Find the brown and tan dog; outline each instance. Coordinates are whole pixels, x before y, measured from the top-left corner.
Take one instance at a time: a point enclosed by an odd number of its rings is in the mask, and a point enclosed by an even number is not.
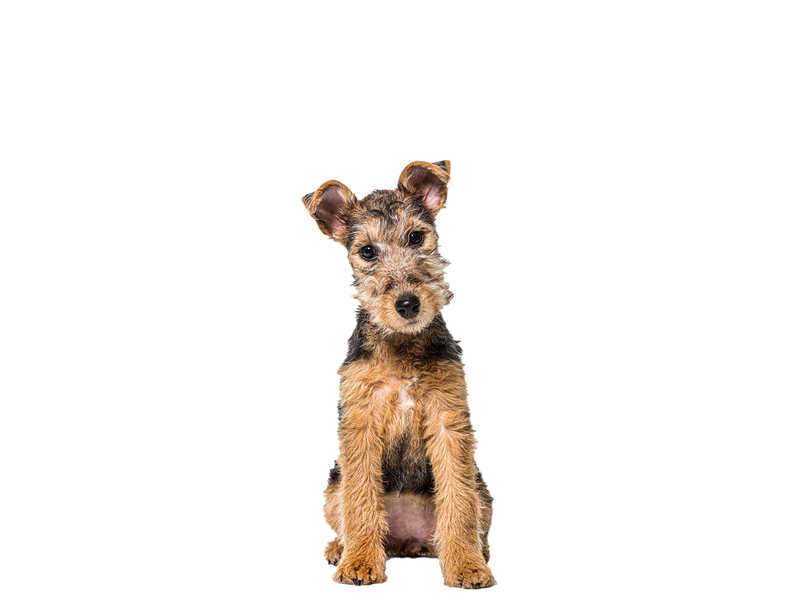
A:
[[[339,433],[340,455],[329,475],[324,514],[337,536],[326,548],[324,557],[337,568],[334,581],[358,585],[384,582],[386,557],[409,556],[439,557],[445,585],[476,589],[496,584],[487,563],[489,556],[488,532],[492,516],[492,499],[474,460],[475,441],[470,420],[460,347],[448,330],[439,310],[453,298],[443,277],[447,261],[439,255],[434,219],[446,201],[450,162],[411,162],[401,173],[396,190],[377,190],[360,200],[344,185],[330,180],[302,201],[324,234],[346,246],[360,306],[346,359],[340,369]]]

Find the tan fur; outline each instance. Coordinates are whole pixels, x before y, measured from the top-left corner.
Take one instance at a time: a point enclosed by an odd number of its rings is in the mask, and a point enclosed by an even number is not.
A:
[[[350,237],[348,258],[355,274],[356,297],[370,320],[360,341],[365,356],[341,365],[340,372],[339,476],[325,491],[324,517],[338,536],[324,549],[327,561],[337,566],[334,581],[358,585],[384,582],[386,557],[407,555],[439,557],[445,585],[456,587],[488,587],[496,583],[487,564],[489,557],[488,535],[492,514],[491,498],[474,461],[475,440],[470,420],[463,364],[449,357],[433,359],[424,351],[434,341],[430,323],[452,296],[442,274],[447,262],[438,253],[438,238],[429,218],[420,218],[420,205],[433,217],[444,205],[450,166],[446,160],[441,166],[422,162],[411,163],[401,174],[398,192],[387,193],[388,202],[408,203],[408,213],[387,220],[373,215],[367,202],[361,205],[344,185],[331,180],[303,201],[325,235],[349,244],[341,235],[331,235],[342,220]],[[435,485],[432,495],[384,491],[383,487],[382,460],[402,439],[406,466],[424,469],[429,463]],[[402,318],[395,309],[395,301],[401,294],[415,294],[421,303],[419,315],[413,319]],[[417,517],[399,537],[392,537],[387,522],[387,506],[402,533],[405,514]],[[314,213],[322,201],[341,208],[338,215]],[[366,245],[374,246],[380,260],[364,260],[358,251]],[[413,246],[407,242],[409,231],[425,233],[423,243]],[[333,201],[326,200],[330,186],[335,186]]]

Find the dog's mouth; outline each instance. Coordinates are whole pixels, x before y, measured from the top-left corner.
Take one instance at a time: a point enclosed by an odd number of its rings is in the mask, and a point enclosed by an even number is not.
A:
[[[413,292],[406,292],[396,297],[391,305],[384,305],[382,319],[384,326],[393,332],[404,334],[417,334],[430,324],[438,309],[435,301],[421,294],[422,298]]]
[[[423,319],[419,317],[404,320],[401,324],[394,320],[391,324],[384,323],[387,329],[394,333],[409,335],[413,335],[419,333],[423,330],[430,324],[430,320]]]
[[[400,286],[391,294],[375,285],[368,285],[370,281],[365,279],[358,282],[357,288],[359,293],[355,296],[360,302],[363,310],[370,315],[370,319],[382,335],[388,336],[397,334],[414,336],[425,330],[433,321],[440,309],[448,303],[453,296],[443,281],[432,289],[426,285]]]

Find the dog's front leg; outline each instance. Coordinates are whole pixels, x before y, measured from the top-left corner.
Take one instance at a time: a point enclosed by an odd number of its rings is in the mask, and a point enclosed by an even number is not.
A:
[[[381,499],[383,491],[381,474],[382,446],[382,419],[371,398],[367,396],[363,398],[349,397],[344,404],[343,418],[340,427],[340,452],[339,461],[342,476],[340,492],[343,553],[333,579],[341,583],[359,585],[386,582],[384,541],[388,531],[385,514]]]
[[[466,392],[461,369],[454,365],[451,376],[428,395],[426,403],[425,431],[427,452],[431,465],[435,482],[435,500],[437,520],[435,540],[439,551],[439,557],[445,585],[453,587],[475,588],[488,587],[496,583],[484,557],[481,546],[481,506],[476,480],[477,468],[474,461],[474,450],[475,442],[466,401]]]

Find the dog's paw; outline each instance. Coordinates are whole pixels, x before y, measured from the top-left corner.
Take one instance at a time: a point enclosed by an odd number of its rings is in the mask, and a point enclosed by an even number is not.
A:
[[[490,568],[486,564],[476,563],[467,563],[456,567],[445,573],[444,582],[447,586],[460,588],[475,589],[491,587],[496,584]]]
[[[325,559],[327,560],[328,564],[332,565],[337,566],[342,554],[343,547],[338,537],[332,541],[328,543],[324,552]]]
[[[374,561],[363,560],[358,558],[349,559],[345,558],[339,565],[333,578],[337,582],[350,585],[367,585],[385,582],[387,578],[384,571],[384,566],[376,564]]]

